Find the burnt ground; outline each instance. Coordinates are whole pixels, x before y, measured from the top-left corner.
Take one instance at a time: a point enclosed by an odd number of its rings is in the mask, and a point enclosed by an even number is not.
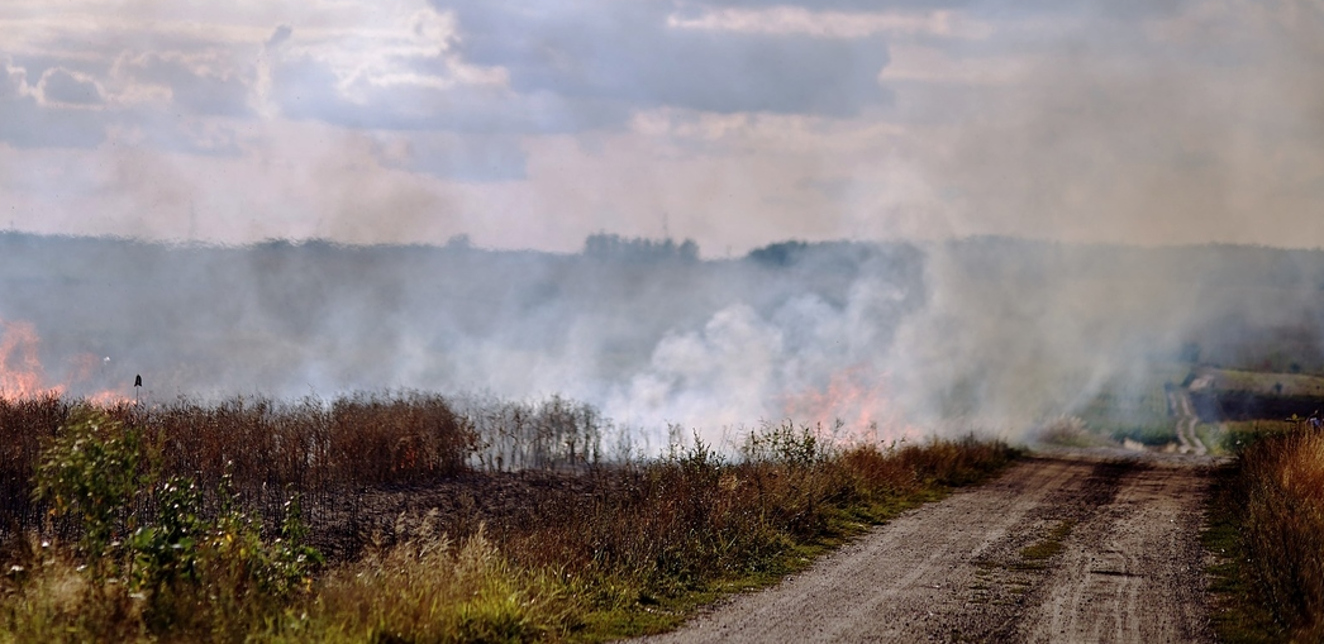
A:
[[[738,596],[694,620],[681,630],[652,639],[657,642],[832,642],[1004,641],[1017,642],[1211,642],[1199,532],[1208,479],[1208,458],[1065,452],[1028,459],[987,485],[955,493],[945,501],[915,509],[769,590]]]
[[[387,546],[401,536],[406,536],[428,513],[435,513],[435,526],[453,537],[462,537],[475,532],[481,523],[492,533],[522,525],[548,513],[553,507],[573,507],[596,494],[604,494],[604,486],[621,485],[619,477],[555,472],[474,474],[428,483],[427,485],[382,486],[347,492],[306,506],[304,511],[309,534],[306,540],[325,555],[329,564],[357,558],[374,539]],[[406,535],[396,535],[403,528]]]
[[[1324,396],[1282,394],[1278,395],[1247,391],[1206,390],[1189,392],[1190,400],[1201,422],[1216,423],[1230,420],[1237,421],[1264,419],[1308,418],[1324,414]]]

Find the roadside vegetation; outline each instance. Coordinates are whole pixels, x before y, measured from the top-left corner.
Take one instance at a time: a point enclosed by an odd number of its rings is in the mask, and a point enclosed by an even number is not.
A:
[[[1212,568],[1215,603],[1214,620],[1221,639],[1229,642],[1324,641],[1324,553],[1319,540],[1324,531],[1324,432],[1306,420],[1258,424],[1258,434],[1242,429],[1235,433],[1236,460],[1217,472],[1204,539],[1206,547],[1216,556],[1217,564]]]
[[[768,584],[806,565],[814,556],[902,510],[992,475],[1017,456],[1006,444],[969,439],[897,445],[836,445],[814,430],[782,423],[748,434],[738,453],[720,453],[696,438],[656,459],[605,458],[601,420],[591,408],[559,399],[533,405],[503,403],[462,409],[439,396],[396,394],[286,404],[257,400],[96,409],[56,398],[0,403],[0,529],[4,530],[0,584],[0,641],[260,641],[397,642],[598,640],[657,631],[676,625],[697,606],[732,591]],[[371,500],[395,493],[425,498],[429,489],[445,485],[446,495],[462,497],[457,507],[400,512],[360,523],[353,543],[328,556],[314,546],[320,535],[343,532],[345,498],[357,514],[383,513]]]

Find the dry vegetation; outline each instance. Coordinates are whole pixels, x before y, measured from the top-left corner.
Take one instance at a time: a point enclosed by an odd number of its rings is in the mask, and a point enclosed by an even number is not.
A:
[[[657,630],[673,625],[698,604],[735,589],[769,583],[833,544],[907,507],[995,472],[1016,455],[1006,445],[969,440],[918,445],[833,447],[811,431],[783,424],[750,435],[739,456],[724,457],[698,440],[659,459],[605,464],[600,461],[601,422],[590,408],[555,399],[539,405],[496,404],[479,417],[471,406],[462,414],[439,396],[400,394],[283,404],[239,399],[212,406],[183,402],[163,408],[91,410],[60,399],[0,403],[1,519],[7,528],[0,596],[0,641],[466,641],[593,640]],[[343,534],[347,523],[355,527],[354,541],[326,560],[310,546],[319,534]],[[429,499],[439,493],[452,503],[436,509],[375,503],[382,499]],[[372,518],[345,516],[344,507]]]
[[[1225,641],[1324,641],[1324,551],[1320,545],[1320,535],[1324,534],[1324,432],[1304,421],[1266,425],[1256,438],[1245,433],[1237,461],[1220,474],[1211,506],[1211,527],[1205,535],[1206,544],[1222,558],[1214,570],[1217,605],[1215,620]]]

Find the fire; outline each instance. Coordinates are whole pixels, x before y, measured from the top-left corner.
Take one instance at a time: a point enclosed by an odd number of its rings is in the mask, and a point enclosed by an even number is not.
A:
[[[40,339],[33,325],[29,322],[0,320],[0,400],[11,402],[64,395],[68,388],[66,384],[48,384],[44,369],[38,354]],[[86,402],[99,406],[112,406],[129,402],[132,400],[112,391],[103,391],[84,397]],[[80,359],[84,364],[88,360],[84,357]]]
[[[44,372],[37,354],[39,339],[33,326],[26,322],[8,322],[0,320],[0,398],[10,401],[43,397],[57,397],[63,394],[64,388],[60,386],[47,387],[43,384],[45,380]]]
[[[851,443],[876,443],[918,438],[921,434],[918,429],[908,424],[902,414],[892,405],[887,373],[878,373],[864,365],[854,365],[833,374],[823,389],[814,388],[785,397],[784,412],[788,418],[831,433],[835,440]]]

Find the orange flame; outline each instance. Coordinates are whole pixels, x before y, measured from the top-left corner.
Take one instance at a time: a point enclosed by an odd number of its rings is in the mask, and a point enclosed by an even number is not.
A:
[[[856,444],[873,444],[898,440],[911,440],[921,437],[922,431],[908,424],[902,414],[891,404],[888,374],[875,372],[864,365],[854,365],[833,374],[823,389],[812,388],[800,393],[785,396],[784,410],[787,417],[797,422],[806,423],[822,432],[830,432],[832,438],[840,442]]]
[[[8,401],[46,397],[58,397],[64,392],[63,386],[47,387],[43,384],[45,380],[43,369],[37,354],[39,339],[33,326],[26,322],[7,322],[0,320],[0,397]]]
[[[0,400],[11,402],[61,396],[68,390],[65,384],[48,385],[44,370],[38,355],[40,339],[33,325],[24,321],[11,322],[0,319]],[[91,404],[104,407],[128,403],[130,399],[112,391],[103,391],[85,397],[85,401]]]

